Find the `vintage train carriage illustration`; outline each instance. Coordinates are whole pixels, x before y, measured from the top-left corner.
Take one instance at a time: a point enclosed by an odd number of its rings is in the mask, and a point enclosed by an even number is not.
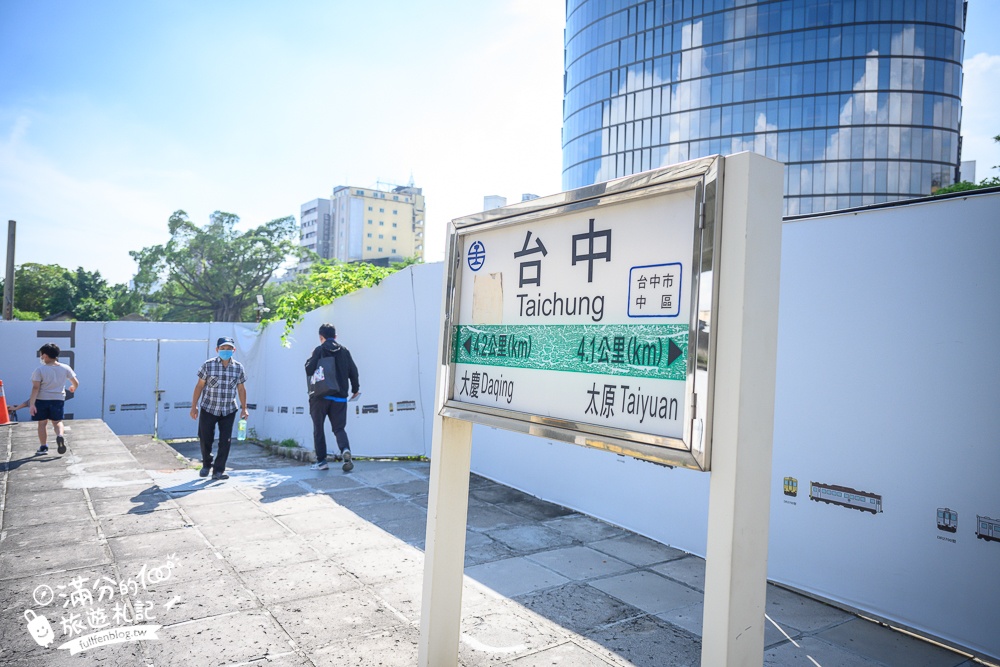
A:
[[[810,500],[828,503],[877,514],[882,512],[882,495],[866,492],[843,486],[810,482]]]
[[[954,533],[957,531],[958,521],[958,513],[955,511],[948,508],[937,508],[937,526],[939,530]]]
[[[978,539],[983,539],[987,541],[1000,541],[1000,519],[995,519],[981,515],[977,515],[977,522],[976,535]]]
[[[798,481],[795,477],[788,477],[784,477],[783,484],[783,493],[788,496],[797,497]]]

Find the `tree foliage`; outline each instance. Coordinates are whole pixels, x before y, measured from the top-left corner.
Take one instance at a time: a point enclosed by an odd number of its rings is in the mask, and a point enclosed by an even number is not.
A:
[[[190,221],[184,211],[178,210],[169,219],[168,226],[171,238],[167,243],[129,252],[139,267],[134,283],[145,293],[156,319],[199,321],[241,321],[249,316],[256,298],[275,271],[289,256],[300,256],[302,250],[293,239],[297,238],[298,227],[293,216],[276,219],[242,233],[235,229],[240,217],[233,214],[217,211],[211,215],[209,224],[202,229]]]
[[[98,271],[87,271],[80,267],[73,272],[55,264],[25,263],[16,268],[15,275],[15,317],[22,320],[37,320],[66,311],[79,321],[110,321],[140,310],[143,304],[140,295],[123,284],[109,285]]]
[[[261,323],[266,324],[280,320],[285,321],[282,337],[283,346],[289,345],[288,337],[294,328],[308,312],[325,305],[332,303],[335,299],[360,289],[377,285],[385,278],[403,267],[416,260],[395,264],[391,267],[380,267],[364,262],[354,263],[330,262],[326,261],[314,263],[309,271],[291,291],[278,298],[271,317]]]
[[[938,189],[934,193],[935,196],[951,193],[975,190],[992,187],[1000,186],[1000,177],[992,177],[983,180],[978,184],[967,181],[961,181],[952,185]]]

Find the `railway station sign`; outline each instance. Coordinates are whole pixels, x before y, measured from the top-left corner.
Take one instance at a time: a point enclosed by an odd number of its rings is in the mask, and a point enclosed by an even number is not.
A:
[[[718,196],[724,159],[714,156],[452,221],[447,262],[444,400],[441,415],[595,447],[658,462],[704,470],[710,467],[715,270],[721,203]]]

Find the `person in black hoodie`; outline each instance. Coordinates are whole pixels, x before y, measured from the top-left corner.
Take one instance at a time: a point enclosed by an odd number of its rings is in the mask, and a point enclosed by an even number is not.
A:
[[[336,343],[336,329],[332,324],[326,323],[320,326],[319,331],[320,345],[315,348],[305,364],[306,379],[313,377],[321,358],[332,356],[335,360],[338,385],[341,389],[337,394],[320,397],[310,397],[310,413],[313,425],[314,447],[317,461],[310,468],[318,470],[328,470],[327,451],[324,422],[328,417],[341,454],[334,457],[335,461],[343,460],[343,471],[348,472],[354,468],[346,429],[347,413],[347,389],[349,381],[352,400],[360,394],[358,369],[348,349]]]

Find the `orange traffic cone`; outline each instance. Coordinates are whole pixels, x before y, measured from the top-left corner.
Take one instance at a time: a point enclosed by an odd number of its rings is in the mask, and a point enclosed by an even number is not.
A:
[[[3,388],[3,383],[0,379],[0,425],[5,425],[11,422],[10,421],[7,405]]]

